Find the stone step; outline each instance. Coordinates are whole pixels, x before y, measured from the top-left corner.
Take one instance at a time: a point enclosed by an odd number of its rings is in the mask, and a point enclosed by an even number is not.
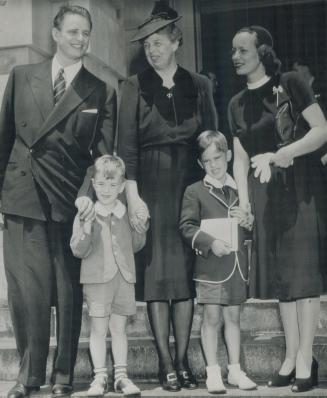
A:
[[[242,331],[251,333],[268,332],[280,332],[282,329],[277,301],[266,301],[250,300],[243,305],[241,316],[241,325]],[[128,337],[151,337],[152,335],[146,311],[146,305],[143,303],[138,303],[137,308],[137,314],[129,318],[127,328]],[[8,306],[4,304],[0,306],[0,338],[14,337]],[[327,336],[327,301],[324,297],[321,303],[320,321],[318,327],[317,334],[323,336]],[[195,335],[199,335],[202,315],[202,306],[195,306],[195,312],[193,321],[192,332]],[[83,319],[81,333],[81,337],[88,337],[90,333],[90,323],[86,308],[84,305],[83,314]],[[53,338],[55,335],[55,309],[52,307],[51,335]]]
[[[199,388],[195,390],[184,390],[184,389],[177,393],[173,393],[165,391],[156,384],[150,383],[138,383],[138,385],[141,390],[141,397],[158,398],[162,397],[177,398],[183,397],[194,398],[198,398],[213,397],[213,395],[208,393],[204,383],[200,383]],[[263,398],[274,398],[278,397],[289,398],[294,398],[295,395],[291,391],[290,387],[276,388],[269,388],[264,385],[259,385],[257,390],[251,391],[242,391],[226,384],[227,392],[226,396],[230,396],[236,398],[250,397]],[[306,393],[302,393],[297,395],[311,397],[326,397],[327,383],[320,383],[318,387]],[[75,384],[72,398],[83,398],[87,397],[87,392],[88,384],[82,383],[84,384]],[[47,385],[42,387],[39,392],[31,394],[31,398],[47,398],[51,396],[51,391],[50,386]],[[0,396],[1,398],[6,396],[9,390],[14,384],[13,382],[0,382]],[[107,398],[117,398],[123,396],[110,390],[105,396]]]
[[[266,380],[280,368],[285,349],[284,338],[281,333],[264,332],[255,334],[247,333],[242,333],[241,364],[245,371],[256,380]],[[158,361],[153,339],[146,337],[129,337],[128,368],[130,376],[138,381],[157,382],[158,366]],[[18,370],[18,357],[15,346],[14,338],[1,338],[0,343],[0,380],[14,380]],[[81,338],[79,352],[75,370],[75,380],[86,382],[90,380],[92,372],[90,363],[87,338]],[[199,336],[192,336],[188,353],[190,365],[200,381],[205,379],[205,365],[202,353]],[[317,336],[314,343],[314,354],[319,363],[319,376],[321,380],[327,380],[327,336]],[[224,375],[226,375],[227,357],[226,350],[220,338],[220,347],[218,356]],[[48,375],[49,377],[55,345],[55,339],[51,339],[50,353],[48,360]],[[112,374],[112,363],[110,349],[110,338],[108,338],[108,360],[109,374]]]

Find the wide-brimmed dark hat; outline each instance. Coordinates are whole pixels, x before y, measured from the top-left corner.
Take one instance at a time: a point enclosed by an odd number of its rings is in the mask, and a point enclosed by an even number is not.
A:
[[[138,25],[138,30],[136,34],[130,41],[133,42],[138,41],[145,38],[168,25],[173,23],[177,21],[181,18],[175,10],[170,7],[164,2],[161,0],[155,2],[155,5],[151,13],[151,16],[144,21],[139,27]]]

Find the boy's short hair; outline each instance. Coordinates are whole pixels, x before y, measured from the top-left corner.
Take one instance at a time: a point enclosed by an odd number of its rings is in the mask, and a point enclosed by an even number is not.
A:
[[[114,179],[118,174],[123,182],[125,178],[125,165],[123,161],[120,157],[113,155],[104,155],[96,159],[94,166],[94,174],[93,176],[95,179],[96,175],[100,175],[106,179]]]
[[[217,151],[227,153],[228,149],[228,146],[226,138],[221,132],[213,130],[207,130],[203,132],[197,137],[198,151],[199,157],[200,159],[203,153],[211,144],[215,144]]]

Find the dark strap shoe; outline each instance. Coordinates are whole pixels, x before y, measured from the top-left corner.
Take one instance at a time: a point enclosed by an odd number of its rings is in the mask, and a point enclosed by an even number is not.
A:
[[[52,388],[52,397],[61,397],[70,395],[73,391],[73,389],[72,385],[68,384],[54,384]]]
[[[185,370],[180,370],[177,372],[177,376],[182,388],[188,389],[193,390],[191,389],[195,389],[198,387],[198,383],[195,377],[189,369]]]
[[[293,369],[291,373],[287,375],[283,375],[277,374],[275,375],[268,381],[267,386],[270,387],[285,387],[290,385],[294,382],[295,378],[295,369]]]
[[[176,392],[181,390],[181,386],[178,380],[177,376],[175,372],[172,372],[167,374],[163,373],[160,374],[160,381],[164,390],[171,392]]]
[[[7,395],[7,398],[21,398],[28,397],[32,392],[39,391],[40,389],[40,387],[36,386],[34,387],[26,386],[21,383],[17,382],[9,391]]]

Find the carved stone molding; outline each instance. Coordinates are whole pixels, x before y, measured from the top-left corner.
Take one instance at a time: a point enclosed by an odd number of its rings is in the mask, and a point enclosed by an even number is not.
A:
[[[274,6],[280,6],[290,4],[294,5],[298,4],[309,3],[314,3],[322,0],[246,0],[248,1],[240,0],[196,0],[199,6],[202,14],[211,14],[215,12],[232,11],[244,9],[258,8]]]

